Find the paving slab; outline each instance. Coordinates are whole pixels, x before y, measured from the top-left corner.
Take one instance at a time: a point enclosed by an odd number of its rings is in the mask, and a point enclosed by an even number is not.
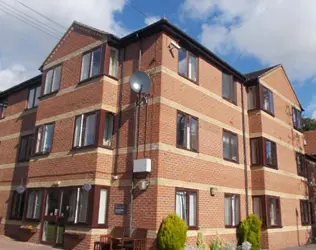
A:
[[[22,242],[16,241],[8,237],[1,235],[0,236],[0,249],[3,250],[22,250],[20,249],[27,250],[52,250],[56,248],[52,248],[52,247],[39,244],[30,243],[26,242]]]

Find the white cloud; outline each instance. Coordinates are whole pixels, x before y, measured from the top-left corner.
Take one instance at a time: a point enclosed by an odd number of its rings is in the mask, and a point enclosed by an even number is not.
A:
[[[160,20],[161,18],[158,16],[149,16],[147,17],[146,17],[144,21],[146,25],[147,26],[152,24]]]
[[[313,97],[307,108],[307,111],[311,113],[311,118],[316,119],[316,96],[313,96]]]
[[[316,76],[315,60],[316,56],[316,33],[313,31],[316,24],[316,17],[315,13],[316,5],[316,1],[312,0],[299,1],[295,0],[237,0],[186,0],[182,7],[183,15],[188,18],[203,21],[202,30],[200,37],[202,43],[216,52],[225,53],[236,51],[245,55],[253,56],[259,59],[261,63],[269,65],[283,63],[290,77],[295,80],[301,81]]]
[[[0,90],[13,86],[21,79],[21,75],[30,76],[37,75],[36,71],[41,64],[59,40],[57,37],[52,37],[18,20],[6,13],[0,10],[0,32],[1,36],[0,43],[0,59],[1,63],[0,84]],[[67,27],[75,20],[115,34],[119,36],[126,34],[127,32],[123,25],[114,19],[114,14],[122,11],[125,3],[124,0],[81,0],[79,4],[77,0],[60,1],[62,0],[51,1],[31,0],[26,0],[22,2],[53,20]],[[14,11],[20,15],[25,15],[15,11],[19,10],[58,30],[61,36],[66,30],[58,26],[24,7],[15,0],[7,0],[2,8],[9,12]],[[13,65],[20,65],[24,70],[25,74],[20,71],[13,69]],[[41,24],[35,21],[37,27]],[[7,6],[12,5],[14,10]],[[55,33],[57,36],[56,31],[50,31]]]

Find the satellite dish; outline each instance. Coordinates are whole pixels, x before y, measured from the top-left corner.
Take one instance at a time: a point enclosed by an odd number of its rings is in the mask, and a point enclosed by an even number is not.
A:
[[[82,188],[83,190],[88,192],[89,191],[90,191],[92,187],[91,184],[84,184]]]
[[[22,186],[18,186],[16,189],[17,193],[20,194],[24,193],[25,189],[26,188]]]
[[[150,78],[148,74],[142,71],[137,71],[131,76],[130,81],[130,85],[132,90],[137,93],[148,93],[149,90],[151,85],[150,80]]]

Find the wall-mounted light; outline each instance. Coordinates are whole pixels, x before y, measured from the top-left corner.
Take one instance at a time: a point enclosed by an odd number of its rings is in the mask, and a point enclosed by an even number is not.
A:
[[[211,196],[215,196],[215,193],[219,190],[217,188],[213,187],[211,187],[210,190],[210,194]]]
[[[176,42],[172,40],[168,46],[169,49],[171,50],[175,48],[179,50],[180,49],[181,49],[180,45],[176,43]]]

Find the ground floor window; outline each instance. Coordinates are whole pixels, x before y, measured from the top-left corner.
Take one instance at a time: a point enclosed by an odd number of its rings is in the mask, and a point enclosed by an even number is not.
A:
[[[25,193],[21,194],[20,194],[15,191],[12,196],[12,200],[11,215],[11,219],[15,219],[20,220],[23,218],[23,214],[25,199]]]
[[[89,192],[85,191],[82,189],[78,187],[70,191],[69,209],[68,214],[68,222],[79,223],[86,223],[87,219],[88,201],[89,196]]]
[[[26,218],[28,219],[39,220],[40,218],[42,204],[43,192],[42,190],[30,190],[28,193],[28,198],[27,211]]]
[[[308,200],[300,200],[300,205],[301,217],[301,221],[302,225],[306,225],[310,224],[310,217],[311,219],[310,213],[311,209],[310,211],[310,205]]]
[[[234,227],[238,225],[240,221],[240,196],[235,194],[225,194],[224,205],[225,219],[224,219],[226,228],[227,227]]]
[[[196,227],[197,225],[197,191],[177,189],[176,194],[176,214],[184,220],[189,227]]]
[[[258,217],[261,219],[263,227],[279,227],[282,225],[281,220],[281,216],[280,199],[279,197],[269,196],[254,196],[253,199],[253,213]]]

